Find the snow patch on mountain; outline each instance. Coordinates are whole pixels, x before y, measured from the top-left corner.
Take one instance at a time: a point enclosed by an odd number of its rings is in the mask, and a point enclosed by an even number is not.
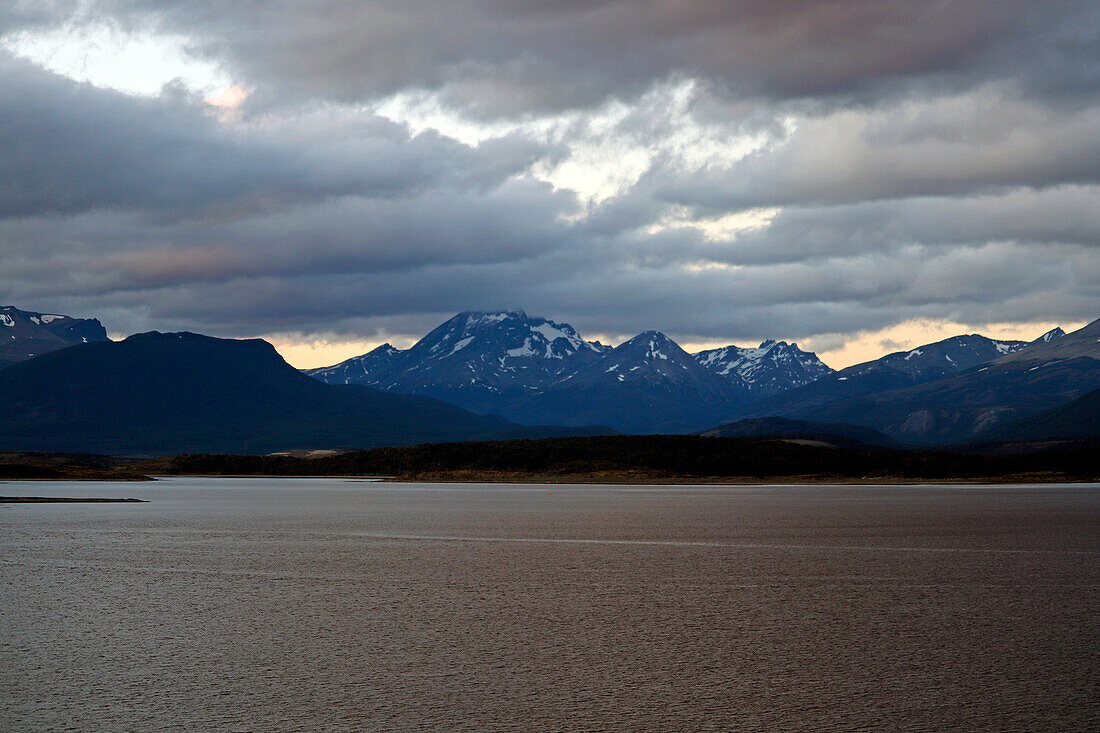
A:
[[[532,340],[533,339],[527,338],[522,346],[515,348],[506,350],[505,353],[507,356],[517,358],[535,356],[541,353],[533,347]],[[501,359],[501,363],[503,364],[503,359]]]
[[[477,325],[487,325],[500,322],[512,317],[525,315],[521,312],[505,312],[487,313],[469,314],[467,318],[467,329],[473,328]]]
[[[453,354],[459,351],[468,345],[473,341],[473,336],[461,339],[457,342],[456,342],[451,351],[450,354]]]
[[[531,331],[542,335],[551,346],[557,339],[563,339],[575,349],[582,348],[588,348],[595,351],[600,351],[595,345],[585,341],[569,326],[564,326],[547,321],[531,326]],[[552,356],[559,359],[561,354],[552,354],[548,351],[546,356]]]
[[[62,315],[23,311],[13,306],[0,307],[0,325],[6,329],[4,341],[0,346],[0,367],[15,363],[68,346],[95,341],[108,341],[107,335],[101,323],[95,319],[83,319]]]

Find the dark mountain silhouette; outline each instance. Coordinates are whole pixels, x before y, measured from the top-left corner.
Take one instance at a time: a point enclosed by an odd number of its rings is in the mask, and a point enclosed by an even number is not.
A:
[[[997,359],[997,363],[1029,363],[1033,365],[1039,363],[1047,363],[1061,359],[1068,359],[1085,357],[1100,361],[1100,318],[1073,332],[1049,340],[1045,335],[1028,345],[1027,349],[1021,349]]]
[[[1025,347],[1028,342],[1018,341],[999,341],[975,334],[954,337],[906,351],[892,353],[875,360],[851,366],[821,378],[807,385],[787,391],[753,405],[748,416],[780,416],[814,418],[812,411],[819,406],[831,405],[840,401],[913,386],[955,374]]]
[[[0,370],[0,447],[5,450],[41,450],[133,454],[164,454],[195,451],[259,453],[291,448],[367,447],[443,441],[573,434],[578,431],[518,427],[498,417],[479,416],[433,399],[382,393],[362,387],[327,385],[302,374],[285,363],[272,346],[261,340],[224,340],[188,333],[153,333],[138,334],[120,342],[91,343],[56,351]]]
[[[997,425],[1063,404],[1085,393],[1100,387],[1100,361],[1083,357],[1032,367],[1025,362],[993,363],[959,374],[907,388],[885,391],[791,410],[784,416],[863,425],[877,429],[902,442],[914,445],[929,445],[972,441],[985,431]]]

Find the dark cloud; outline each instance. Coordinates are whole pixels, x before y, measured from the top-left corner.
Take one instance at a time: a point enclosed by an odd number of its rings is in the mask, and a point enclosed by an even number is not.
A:
[[[224,139],[214,122],[195,110],[163,99],[141,100],[79,84],[0,55],[0,176],[0,216],[11,217],[50,213],[70,213],[97,208],[147,209],[162,212],[207,206],[252,208],[269,199],[281,199],[302,183],[304,172],[292,159],[278,151]]]
[[[969,85],[985,80],[1013,79],[1038,91],[1074,92],[1097,87],[1097,10],[1088,3],[1066,0],[1037,3],[1027,0],[746,0],[543,2],[524,0],[399,0],[237,3],[214,0],[103,0],[92,7],[114,21],[149,26],[194,37],[196,50],[228,64],[245,80],[297,98],[364,99],[412,88],[442,89],[452,104],[487,115],[591,106],[610,96],[632,98],[656,80],[676,75],[710,80],[734,94],[780,99],[850,98],[896,91],[899,84]]]

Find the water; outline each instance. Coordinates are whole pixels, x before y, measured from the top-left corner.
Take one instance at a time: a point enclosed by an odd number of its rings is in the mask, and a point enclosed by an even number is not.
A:
[[[152,483],[0,483],[0,495],[137,496],[147,504],[0,505],[0,730],[504,731],[915,730],[1095,730],[1100,728],[1100,565],[1100,489],[1094,485],[962,487],[648,487],[397,484],[328,479],[173,479]]]

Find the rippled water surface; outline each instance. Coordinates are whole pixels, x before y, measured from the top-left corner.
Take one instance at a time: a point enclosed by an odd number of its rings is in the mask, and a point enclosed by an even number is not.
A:
[[[646,487],[391,484],[344,480],[175,478],[150,484],[0,483],[0,495],[135,496],[150,503],[0,505],[0,731],[182,730],[701,731],[718,730],[1100,730],[1100,488],[1087,485],[966,487]]]

